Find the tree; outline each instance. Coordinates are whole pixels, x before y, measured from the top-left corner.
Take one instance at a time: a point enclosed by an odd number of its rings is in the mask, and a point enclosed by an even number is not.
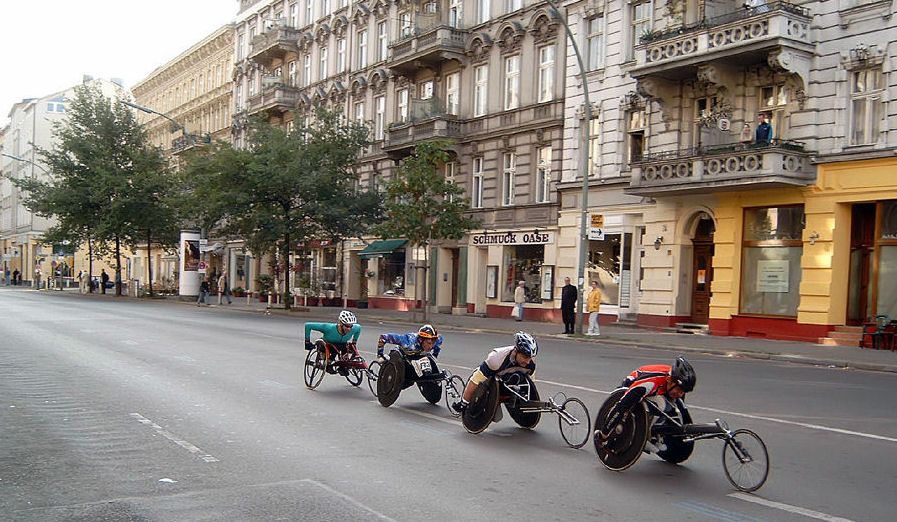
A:
[[[49,180],[33,178],[14,180],[17,186],[26,192],[25,204],[32,212],[58,220],[44,235],[44,241],[64,239],[76,244],[85,242],[103,252],[112,249],[115,257],[116,295],[121,295],[121,246],[123,242],[133,245],[142,240],[152,242],[154,236],[170,238],[177,225],[166,201],[171,197],[174,185],[160,151],[149,146],[144,130],[137,121],[132,110],[117,98],[113,100],[105,96],[97,86],[82,85],[75,88],[75,95],[67,107],[67,118],[54,127],[55,145],[52,150],[38,150],[50,172]]]
[[[339,112],[318,107],[310,124],[300,124],[290,132],[257,120],[251,123],[248,146],[242,150],[225,143],[217,143],[211,153],[192,156],[183,181],[190,191],[189,201],[204,225],[227,236],[242,238],[250,250],[260,253],[270,253],[283,262],[286,275],[285,293],[289,295],[290,260],[293,249],[312,240],[337,239],[362,235],[370,224],[378,219],[381,212],[378,194],[358,190],[355,169],[359,152],[368,142],[369,128],[358,122],[345,123]]]
[[[386,208],[386,219],[374,228],[375,233],[382,237],[405,238],[415,247],[424,247],[424,272],[423,285],[424,319],[428,319],[427,294],[427,283],[429,279],[429,246],[433,240],[460,239],[471,229],[479,226],[480,221],[467,215],[468,203],[461,188],[447,181],[440,171],[441,167],[450,160],[449,148],[452,142],[440,140],[417,143],[413,152],[398,168],[394,177],[385,182]]]

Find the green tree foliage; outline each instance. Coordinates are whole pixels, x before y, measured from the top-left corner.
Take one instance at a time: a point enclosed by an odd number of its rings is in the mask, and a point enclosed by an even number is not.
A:
[[[43,241],[50,243],[67,240],[76,246],[87,242],[101,253],[112,251],[115,257],[116,281],[121,281],[121,247],[123,243],[133,246],[145,240],[149,246],[155,241],[170,245],[178,228],[171,204],[171,196],[175,186],[160,151],[149,146],[144,130],[137,121],[132,110],[118,99],[110,100],[95,86],[83,85],[75,88],[75,96],[67,106],[67,118],[53,128],[56,142],[52,150],[39,151],[50,172],[48,179],[34,178],[12,180],[26,195],[24,205],[36,214],[56,218],[56,223],[44,234]],[[121,285],[116,286],[116,295],[121,295]]]
[[[386,219],[374,228],[374,232],[381,237],[405,238],[415,247],[425,247],[425,274],[424,281],[428,281],[429,259],[429,245],[433,240],[460,239],[471,229],[479,226],[480,222],[466,214],[470,204],[467,199],[462,197],[463,189],[447,181],[440,169],[450,160],[449,148],[452,142],[439,140],[417,143],[412,154],[404,160],[397,170],[395,176],[384,183],[386,202]]]
[[[358,190],[356,168],[359,152],[368,142],[369,129],[358,122],[345,123],[338,112],[319,108],[309,125],[299,125],[291,132],[257,120],[251,123],[247,148],[237,149],[226,143],[217,143],[211,153],[193,156],[185,173],[184,185],[190,189],[187,204],[192,207],[204,226],[226,236],[242,238],[250,250],[262,254],[276,254],[289,274],[290,254],[297,245],[323,239],[338,239],[362,235],[381,213],[378,194]],[[290,280],[286,277],[285,293],[289,294]]]

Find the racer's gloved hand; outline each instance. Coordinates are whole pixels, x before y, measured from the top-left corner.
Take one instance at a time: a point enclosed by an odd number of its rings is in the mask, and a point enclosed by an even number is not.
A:
[[[305,342],[305,348],[306,350],[310,350],[314,349],[314,345],[310,340],[306,339]]]
[[[596,429],[595,434],[596,439],[598,442],[599,446],[603,447],[607,444],[609,436],[609,435],[605,434],[601,431]]]
[[[466,409],[468,405],[468,401],[462,399],[452,404],[452,408],[455,412],[459,413],[463,413]]]

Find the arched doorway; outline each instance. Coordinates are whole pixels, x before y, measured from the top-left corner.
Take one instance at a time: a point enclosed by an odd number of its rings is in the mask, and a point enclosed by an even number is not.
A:
[[[691,322],[697,324],[708,324],[710,303],[712,294],[711,287],[713,276],[712,260],[714,252],[713,236],[715,229],[713,221],[707,213],[701,213],[698,218],[698,222],[692,239],[693,249],[692,293]]]

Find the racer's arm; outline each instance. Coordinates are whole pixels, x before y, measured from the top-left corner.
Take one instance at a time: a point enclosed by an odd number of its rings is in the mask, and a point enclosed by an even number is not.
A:
[[[386,333],[379,336],[378,342],[377,353],[378,357],[384,356],[384,347],[386,344],[401,345],[404,339],[404,334],[398,334]]]
[[[605,420],[604,425],[600,427],[600,431],[605,434],[609,434],[617,425],[625,414],[632,410],[633,407],[637,405],[639,401],[647,395],[647,390],[643,387],[635,387],[628,390],[624,395],[614,406],[609,413]]]
[[[310,336],[312,331],[316,331],[323,334],[325,330],[326,323],[315,323],[306,322],[304,325],[304,335],[305,345],[306,349],[311,349],[312,344],[310,340]]]
[[[353,324],[351,331],[352,337],[351,342],[353,343],[357,343],[361,333],[361,325],[357,324],[355,324],[354,326]]]
[[[441,347],[443,342],[443,338],[440,334],[437,339],[432,348],[432,354],[435,358],[439,358],[438,357],[441,352]]]

